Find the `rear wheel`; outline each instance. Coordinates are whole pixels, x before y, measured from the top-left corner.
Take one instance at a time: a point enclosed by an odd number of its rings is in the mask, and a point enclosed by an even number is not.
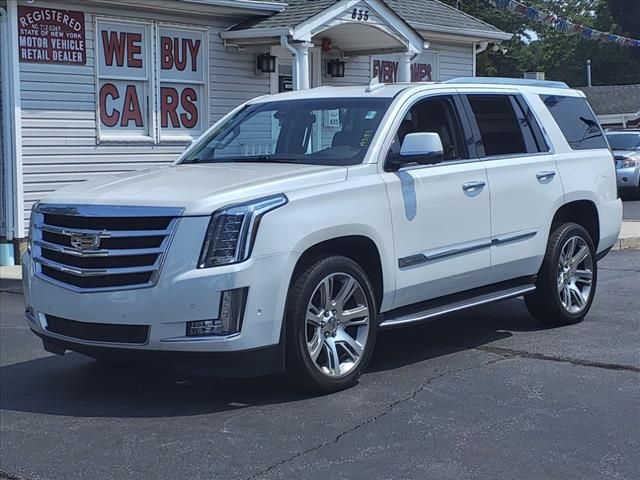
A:
[[[597,265],[595,247],[589,234],[582,226],[572,223],[567,223],[557,227],[550,237],[544,261],[538,276],[535,292],[525,297],[527,308],[534,317],[543,323],[552,326],[568,325],[582,321],[591,307],[595,293],[597,281]]]
[[[287,339],[287,372],[296,384],[306,389],[321,393],[335,392],[355,384],[369,360],[374,346],[377,329],[376,304],[372,287],[367,275],[357,263],[348,258],[339,256],[329,256],[316,260],[295,278],[289,295],[286,317]]]

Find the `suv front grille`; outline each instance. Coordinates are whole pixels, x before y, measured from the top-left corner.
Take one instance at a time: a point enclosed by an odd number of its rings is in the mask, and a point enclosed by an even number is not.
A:
[[[33,258],[37,265],[36,273],[48,280],[78,291],[91,291],[152,287],[157,279],[167,250],[182,210],[173,208],[47,205],[39,205],[33,213],[32,226],[32,236]]]
[[[67,337],[88,341],[111,343],[143,344],[147,343],[149,327],[144,325],[129,325],[92,323],[76,321],[50,315],[46,315],[47,325],[46,329],[51,332]]]

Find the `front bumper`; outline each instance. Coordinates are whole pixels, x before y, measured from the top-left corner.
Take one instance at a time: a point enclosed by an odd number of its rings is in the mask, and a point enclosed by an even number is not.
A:
[[[123,357],[133,353],[147,352],[155,356],[169,356],[181,353],[234,354],[238,352],[252,352],[279,347],[281,343],[282,322],[289,282],[296,260],[293,254],[279,254],[252,258],[241,264],[199,270],[196,264],[200,246],[194,239],[203,239],[209,218],[187,217],[181,219],[157,283],[154,287],[130,290],[83,293],[53,283],[34,274],[34,266],[28,252],[23,259],[23,270],[25,301],[30,314],[27,318],[28,326],[51,345],[84,353],[111,351]],[[80,322],[114,325],[144,325],[150,328],[145,344],[126,344],[83,340],[57,334],[48,330],[47,315]],[[222,291],[247,287],[248,292],[241,333],[222,337],[186,337],[186,323],[192,321],[218,319]]]
[[[636,166],[634,167],[624,168],[620,168],[616,170],[617,180],[617,185],[620,190],[628,189],[632,189],[640,187],[640,166]]]

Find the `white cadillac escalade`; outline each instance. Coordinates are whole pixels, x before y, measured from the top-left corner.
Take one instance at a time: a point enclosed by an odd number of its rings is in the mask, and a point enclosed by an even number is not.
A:
[[[331,392],[354,384],[368,363],[379,330],[413,325],[451,312],[522,295],[531,314],[546,325],[566,325],[582,320],[592,305],[597,283],[597,262],[612,248],[621,227],[621,203],[617,195],[614,159],[602,131],[582,93],[555,82],[461,79],[437,84],[374,84],[367,87],[321,88],[254,99],[230,113],[187,150],[174,165],[88,182],[63,189],[36,204],[31,215],[30,244],[23,260],[27,322],[49,352],[64,354],[68,349],[97,358],[168,360],[171,364],[217,375],[259,375],[286,371],[294,381],[317,392]]]

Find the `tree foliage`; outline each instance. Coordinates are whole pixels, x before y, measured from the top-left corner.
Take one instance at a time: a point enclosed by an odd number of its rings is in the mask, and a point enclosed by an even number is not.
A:
[[[515,36],[500,46],[507,49],[506,53],[490,49],[477,56],[478,75],[520,77],[527,71],[544,71],[547,79],[564,81],[573,86],[586,86],[586,61],[591,60],[593,85],[608,85],[640,83],[640,49],[620,46],[616,44],[583,39],[579,35],[561,32],[522,16],[495,8],[485,0],[443,0],[448,3]],[[640,0],[519,0],[543,11],[554,13],[571,21],[603,31],[640,39]]]

